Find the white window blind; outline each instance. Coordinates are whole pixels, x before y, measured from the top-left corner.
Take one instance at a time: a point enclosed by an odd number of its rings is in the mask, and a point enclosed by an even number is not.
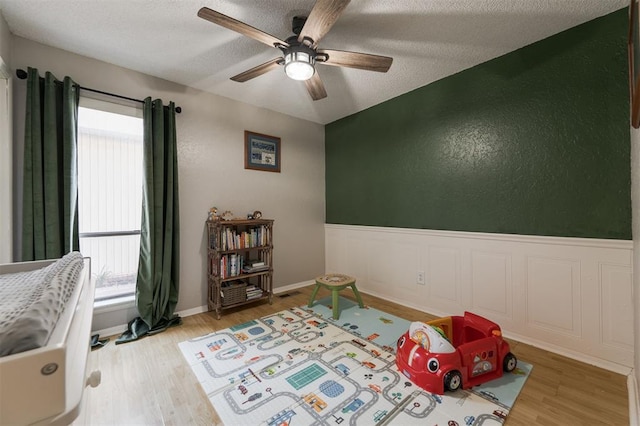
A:
[[[142,122],[140,109],[82,97],[78,115],[78,175],[80,248],[83,255],[91,257],[93,278],[96,283],[96,301],[113,300],[132,295],[135,290],[138,262],[140,238],[142,191]]]

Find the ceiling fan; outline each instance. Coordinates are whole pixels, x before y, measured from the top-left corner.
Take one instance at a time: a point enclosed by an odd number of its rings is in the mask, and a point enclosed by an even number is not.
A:
[[[281,50],[282,56],[271,60],[232,77],[231,81],[244,82],[259,76],[284,65],[285,73],[292,79],[304,81],[307,89],[313,100],[324,99],[327,95],[323,82],[315,69],[315,64],[321,64],[381,72],[387,72],[394,58],[370,54],[318,48],[318,43],[331,28],[348,5],[351,0],[317,0],[308,17],[293,17],[292,28],[294,35],[284,41],[242,22],[206,7],[202,7],[198,12],[198,16],[211,22]]]

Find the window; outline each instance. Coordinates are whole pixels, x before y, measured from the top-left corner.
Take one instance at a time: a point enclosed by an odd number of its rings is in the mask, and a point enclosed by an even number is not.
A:
[[[82,96],[78,113],[78,199],[80,250],[83,255],[91,257],[93,278],[96,285],[96,301],[114,301],[134,294],[138,265],[141,225],[143,132],[142,113],[140,109],[89,98]]]

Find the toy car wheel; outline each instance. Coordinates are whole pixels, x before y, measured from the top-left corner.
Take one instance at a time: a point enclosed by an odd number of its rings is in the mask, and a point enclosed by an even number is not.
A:
[[[517,359],[513,354],[509,352],[505,357],[503,361],[503,370],[506,372],[510,372],[514,370],[516,368],[517,364]]]
[[[461,387],[462,383],[462,377],[460,372],[454,370],[447,373],[444,377],[444,384],[445,390],[452,391],[456,391]]]

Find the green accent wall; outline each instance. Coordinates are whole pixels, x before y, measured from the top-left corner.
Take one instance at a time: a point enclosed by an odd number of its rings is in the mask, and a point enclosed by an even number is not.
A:
[[[325,133],[326,167],[326,223],[554,236],[631,239],[630,136],[626,43],[628,20],[625,8],[418,89],[327,125]]]

